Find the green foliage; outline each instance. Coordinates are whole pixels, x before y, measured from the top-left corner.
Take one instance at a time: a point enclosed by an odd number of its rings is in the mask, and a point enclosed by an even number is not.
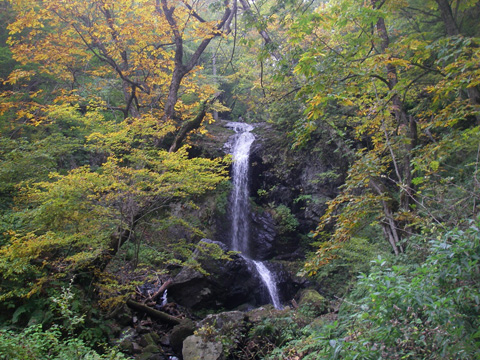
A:
[[[57,308],[61,315],[61,317],[65,319],[64,327],[71,336],[78,325],[83,324],[85,320],[85,316],[76,314],[72,308],[72,303],[74,299],[74,295],[72,289],[73,278],[71,279],[70,286],[62,288],[61,293],[56,297],[51,297],[51,301],[53,302],[52,307]]]
[[[268,348],[268,344],[272,345],[275,347],[281,347],[287,343],[303,335],[302,329],[305,324],[304,322],[304,318],[295,318],[297,316],[287,313],[276,316],[264,318],[249,330],[249,337],[254,340],[262,342],[264,347]]]
[[[13,69],[16,63],[12,58],[12,54],[9,48],[0,45],[0,82],[3,82],[8,76]]]
[[[478,288],[474,285],[480,278],[478,272],[480,242],[478,223],[471,222],[465,230],[454,229],[441,233],[435,238],[429,241],[430,253],[425,262],[412,272],[408,267],[399,265],[390,267],[381,259],[376,260],[377,268],[370,275],[361,277],[356,292],[364,295],[357,304],[356,314],[351,315],[357,319],[357,325],[351,327],[353,341],[346,341],[343,345],[345,358],[351,358],[355,355],[374,357],[388,354],[392,358],[411,358],[434,359],[440,358],[451,359],[473,359],[478,357],[478,317],[480,313]]]
[[[217,194],[215,200],[215,211],[217,215],[224,216],[227,214],[228,207],[229,195],[231,191],[232,186],[231,182],[223,182],[225,183],[221,183],[218,187]]]
[[[186,146],[175,153],[155,148],[153,143],[157,137],[167,134],[170,130],[169,126],[162,127],[150,117],[146,116],[142,119],[126,121],[120,124],[108,123],[90,136],[88,146],[95,152],[103,152],[106,160],[99,166],[80,166],[63,174],[50,172],[47,180],[24,185],[21,189],[18,203],[25,206],[22,212],[17,212],[23,225],[18,232],[9,229],[6,243],[0,250],[0,265],[4,275],[1,284],[3,300],[12,297],[31,296],[54,278],[79,269],[87,270],[89,265],[112,248],[112,233],[127,231],[133,239],[135,229],[151,216],[158,215],[165,219],[175,219],[167,215],[171,205],[181,203],[187,205],[193,199],[215,189],[216,185],[226,179],[225,162],[221,159],[189,158]],[[64,116],[91,124],[97,122],[95,117],[81,117],[70,112],[69,108],[60,108],[60,113],[51,111],[50,116],[60,122]]]
[[[306,359],[314,358],[331,359],[476,359],[479,355],[479,339],[480,292],[477,285],[480,279],[478,268],[480,261],[480,222],[469,221],[460,228],[431,232],[413,237],[404,259],[398,257],[393,265],[379,256],[374,262],[370,274],[360,275],[358,283],[349,297],[344,300],[336,322],[312,323],[303,331],[309,333],[272,352],[270,359],[279,359],[288,354],[294,353]],[[426,258],[416,255],[425,246],[428,250]],[[418,259],[420,263],[413,264],[411,259]]]
[[[272,208],[273,217],[277,225],[277,231],[279,235],[285,235],[293,232],[298,227],[299,223],[295,216],[291,211],[290,208],[282,204]]]
[[[474,216],[478,196],[468,188],[479,188],[477,184],[460,177],[476,169],[478,142],[470,143],[471,135],[478,132],[479,107],[480,101],[478,75],[478,38],[463,33],[478,33],[478,26],[473,29],[464,28],[459,19],[473,17],[471,4],[455,13],[459,34],[454,36],[444,36],[445,25],[437,1],[427,2],[431,13],[419,13],[417,1],[388,2],[337,0],[295,19],[290,28],[290,44],[296,47],[298,60],[292,73],[305,81],[296,97],[307,101],[304,116],[295,122],[292,133],[297,146],[307,146],[314,133],[325,124],[335,132],[341,150],[356,153],[345,184],[336,198],[330,201],[316,234],[334,227],[331,241],[320,248],[316,257],[306,265],[312,272],[332,260],[331,251],[366,227],[380,225],[395,254],[400,254],[410,234],[431,223],[458,223],[462,218]],[[449,177],[451,166],[455,166],[460,176]],[[450,159],[459,153],[456,163]],[[451,211],[444,212],[445,207],[450,207]],[[459,141],[464,136],[465,142]]]
[[[58,306],[65,321],[60,324],[54,324],[45,330],[41,323],[30,325],[19,332],[4,328],[0,329],[0,358],[7,360],[36,359],[41,360],[66,359],[70,360],[81,359],[89,359],[93,360],[108,359],[126,359],[126,357],[115,349],[106,347],[102,353],[98,352],[73,333],[73,330],[84,322],[84,316],[76,313],[72,308],[74,297],[71,286],[63,288],[58,297],[51,298],[53,308]]]
[[[366,259],[374,258],[379,253],[388,257],[389,253],[385,245],[380,239],[370,239],[359,237],[352,237],[348,242],[339,247],[332,250],[331,253],[332,259],[326,264],[320,267],[313,278],[322,285],[322,289],[331,295],[340,296],[344,296],[356,282],[357,277],[360,272],[369,273],[371,265]]]

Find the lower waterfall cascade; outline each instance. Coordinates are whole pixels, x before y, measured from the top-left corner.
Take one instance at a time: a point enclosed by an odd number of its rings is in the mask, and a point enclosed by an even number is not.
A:
[[[233,138],[231,153],[233,157],[232,174],[233,188],[230,199],[231,225],[231,241],[230,246],[232,250],[241,252],[241,256],[248,262],[257,273],[268,291],[270,300],[274,307],[278,309],[282,308],[274,275],[262,261],[251,259],[250,244],[250,225],[249,220],[250,216],[249,195],[249,171],[250,167],[249,160],[251,147],[256,137],[251,132],[254,128],[252,125],[238,122],[229,122],[226,126],[233,129],[236,133]]]

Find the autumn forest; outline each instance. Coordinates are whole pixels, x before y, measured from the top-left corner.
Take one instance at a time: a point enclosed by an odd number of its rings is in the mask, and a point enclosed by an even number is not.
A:
[[[150,359],[163,360],[308,359],[479,359],[480,347],[480,0],[0,0],[0,359]],[[236,181],[236,145],[244,131],[251,135],[244,182]],[[241,223],[249,246],[234,246],[237,222]],[[244,186],[243,215],[238,220],[237,186]]]

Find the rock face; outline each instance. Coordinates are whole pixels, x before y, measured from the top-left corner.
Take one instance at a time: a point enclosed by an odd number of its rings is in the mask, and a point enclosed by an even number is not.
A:
[[[216,308],[223,307],[228,309],[232,309],[242,304],[247,303],[255,304],[261,301],[261,292],[259,280],[250,269],[248,262],[239,255],[232,255],[230,260],[217,260],[209,258],[199,259],[202,267],[209,275],[208,276],[190,268],[183,269],[174,279],[173,283],[169,288],[169,296],[181,305],[194,309],[211,308]],[[222,250],[227,251],[226,246],[222,243],[206,239],[201,241],[208,244],[217,244]]]
[[[261,213],[253,212],[251,214],[251,226],[250,237],[251,241],[254,246],[251,246],[252,258],[259,260],[264,260],[271,259],[274,253],[274,246],[277,233],[275,227],[275,223],[270,213],[266,212]]]
[[[240,311],[232,311],[216,314],[211,314],[209,315],[201,321],[197,323],[197,327],[201,328],[205,328],[209,327],[214,328],[217,335],[223,336],[230,336],[232,331],[241,331],[245,326],[246,314]]]
[[[255,130],[257,139],[252,149],[251,158],[252,167],[251,172],[251,196],[255,197],[257,205],[265,209],[272,208],[282,205],[288,207],[299,223],[297,230],[282,237],[278,230],[272,243],[273,250],[268,256],[285,256],[289,254],[297,254],[296,258],[303,256],[297,253],[299,246],[299,233],[307,234],[317,226],[320,218],[326,210],[326,202],[336,196],[338,192],[338,188],[344,181],[347,166],[347,162],[337,150],[337,146],[331,143],[327,133],[318,135],[303,149],[291,150],[291,145],[285,135],[273,126],[266,125],[262,126],[257,126]]]

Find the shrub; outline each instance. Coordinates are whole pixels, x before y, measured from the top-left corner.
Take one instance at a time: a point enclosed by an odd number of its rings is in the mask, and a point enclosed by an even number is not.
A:
[[[43,360],[75,360],[79,359],[90,360],[104,359],[121,360],[126,358],[123,354],[112,348],[106,348],[103,354],[99,353],[73,332],[84,323],[84,315],[80,315],[73,305],[76,296],[72,290],[72,282],[70,285],[62,289],[62,292],[55,297],[49,298],[52,302],[52,309],[59,311],[61,315],[56,324],[53,325],[46,329],[40,324],[33,324],[20,331],[6,328],[0,328],[0,359],[4,360],[24,360],[28,359]]]
[[[389,266],[380,257],[376,261],[376,269],[368,276],[364,275],[360,276],[356,294],[362,294],[352,315],[346,317],[351,323],[348,335],[342,343],[342,354],[345,359],[356,358],[425,359],[474,359],[480,356],[478,337],[480,337],[480,289],[477,285],[480,281],[479,263],[480,259],[480,231],[477,224],[471,222],[467,230],[453,229],[442,233],[430,241],[430,253],[425,262],[412,272],[410,266]],[[411,241],[423,241],[418,238]]]

